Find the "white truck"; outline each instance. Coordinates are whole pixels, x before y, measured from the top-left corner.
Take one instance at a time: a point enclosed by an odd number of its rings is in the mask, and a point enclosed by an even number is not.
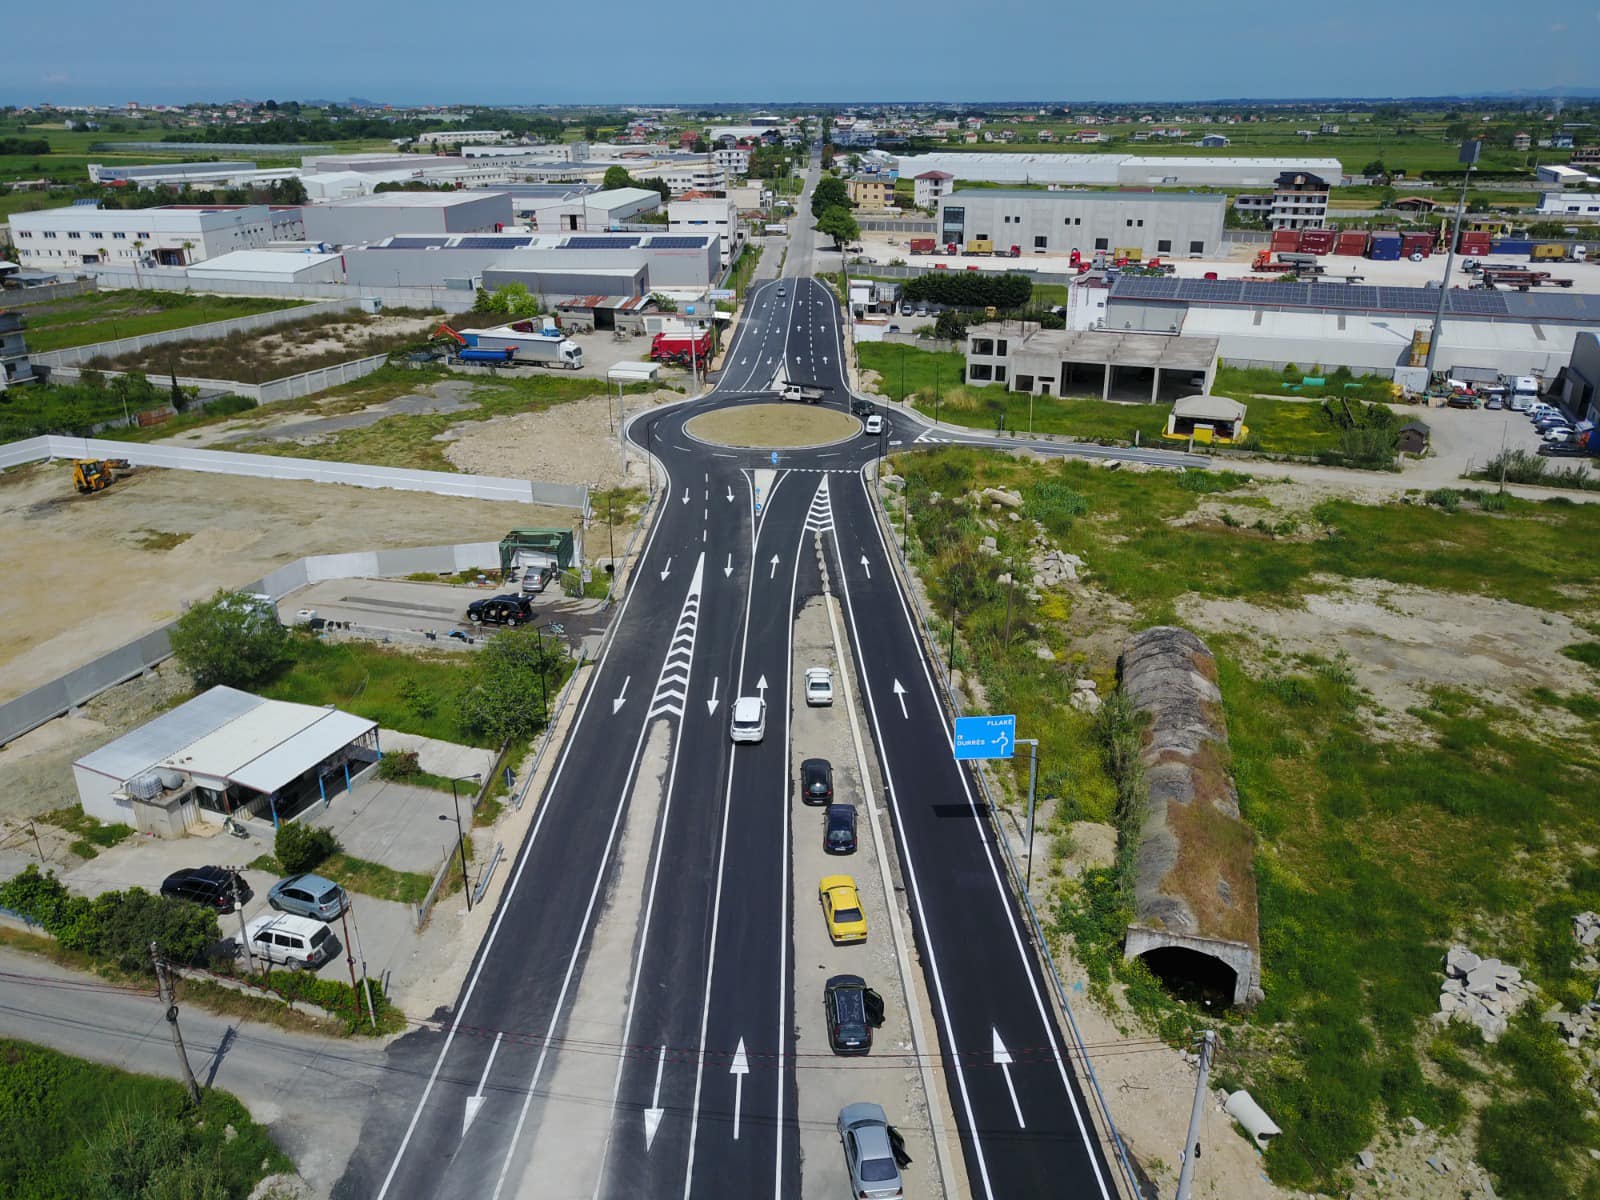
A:
[[[557,330],[537,330],[530,326],[526,329],[515,326],[504,326],[464,334],[465,343],[454,356],[463,362],[516,364],[578,370],[584,366],[583,350],[578,344],[566,338]]]

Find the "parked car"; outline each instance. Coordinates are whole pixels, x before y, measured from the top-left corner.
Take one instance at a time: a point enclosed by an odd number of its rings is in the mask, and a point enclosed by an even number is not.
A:
[[[824,991],[824,1009],[830,1047],[836,1054],[847,1055],[865,1054],[870,1051],[874,1028],[883,1025],[885,1012],[882,997],[866,985],[864,979],[855,975],[844,974],[828,978]]]
[[[914,309],[912,305],[908,303],[904,303],[899,307],[900,315],[905,316],[910,316],[914,314]]]
[[[809,667],[805,672],[805,698],[808,706],[830,706],[833,702],[833,682],[831,669],[820,667]]]
[[[730,740],[736,743],[758,743],[763,740],[766,708],[764,698],[744,696],[737,698],[733,706],[730,722]]]
[[[860,398],[852,398],[850,407],[852,414],[863,417],[872,415],[877,411],[874,403],[868,400]]]
[[[819,898],[830,938],[834,943],[863,942],[867,937],[867,924],[853,877],[844,875],[834,875],[821,878],[819,885]]]
[[[866,436],[880,436],[884,431],[885,425],[884,418],[875,412],[865,418],[863,431]]]
[[[1555,457],[1576,457],[1584,455],[1586,451],[1573,440],[1553,441],[1544,442],[1538,449],[1538,454]]]
[[[826,804],[831,802],[834,793],[831,763],[825,758],[806,758],[801,765],[801,797],[806,804]]]
[[[866,1200],[899,1200],[905,1193],[885,1112],[880,1105],[859,1101],[841,1108],[836,1121],[849,1177],[851,1196]]]
[[[235,906],[235,887],[240,902],[247,902],[253,894],[248,884],[237,871],[213,865],[181,869],[167,877],[161,884],[160,893],[163,897],[199,903],[220,913],[233,913]]]
[[[1487,410],[1502,410],[1504,407],[1504,403],[1501,397],[1497,395],[1490,395],[1484,402],[1484,408]]]
[[[1544,432],[1543,440],[1548,443],[1567,443],[1573,440],[1576,432],[1569,426],[1555,426]]]
[[[246,926],[245,937],[253,954],[270,964],[287,966],[291,971],[316,967],[329,960],[340,946],[329,926],[306,917],[287,913],[262,914]]]
[[[314,874],[306,873],[286,878],[273,885],[268,894],[268,905],[276,910],[324,920],[336,919],[344,912],[348,902],[345,892],[337,883]]]
[[[466,615],[469,622],[515,626],[531,621],[535,616],[531,600],[526,595],[504,594],[490,598],[480,599],[469,604]]]
[[[837,855],[853,854],[857,848],[857,812],[855,806],[848,804],[829,804],[825,812],[823,846],[825,853]]]

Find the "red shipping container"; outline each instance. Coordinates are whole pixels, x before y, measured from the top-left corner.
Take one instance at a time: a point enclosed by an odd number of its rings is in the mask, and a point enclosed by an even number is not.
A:
[[[1423,232],[1405,233],[1402,238],[1402,255],[1408,258],[1414,253],[1419,253],[1426,257],[1431,255],[1434,242],[1433,235]]]
[[[1490,253],[1492,244],[1492,235],[1486,232],[1478,231],[1465,231],[1460,234],[1458,245],[1458,252],[1469,255],[1486,255]]]
[[[1368,237],[1368,232],[1364,230],[1358,231],[1343,231],[1338,234],[1335,253],[1342,256],[1364,257],[1367,251]]]
[[[1299,250],[1300,235],[1298,231],[1288,230],[1273,231],[1270,249],[1275,252],[1282,251],[1295,251]]]
[[[1319,255],[1329,254],[1333,251],[1336,239],[1336,231],[1329,229],[1315,229],[1302,231],[1300,238],[1300,251]]]

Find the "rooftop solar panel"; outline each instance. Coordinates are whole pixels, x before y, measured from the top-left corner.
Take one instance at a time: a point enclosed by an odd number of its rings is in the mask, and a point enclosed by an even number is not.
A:
[[[442,245],[447,239],[441,236],[397,236],[389,239],[387,244],[379,248],[410,249],[422,249]]]
[[[463,236],[455,244],[456,249],[512,249],[530,245],[534,239],[529,237],[503,236],[483,235],[485,236]]]
[[[694,249],[703,248],[707,243],[707,239],[702,236],[690,237],[652,236],[650,240],[650,247],[654,249]]]
[[[641,238],[573,237],[566,240],[564,248],[586,250],[631,249],[638,246]]]

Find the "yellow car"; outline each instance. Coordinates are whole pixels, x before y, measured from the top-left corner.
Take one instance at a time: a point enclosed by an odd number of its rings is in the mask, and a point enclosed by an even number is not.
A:
[[[846,875],[833,875],[820,879],[819,896],[829,934],[834,943],[841,943],[865,941],[867,936],[867,925],[853,878]]]

